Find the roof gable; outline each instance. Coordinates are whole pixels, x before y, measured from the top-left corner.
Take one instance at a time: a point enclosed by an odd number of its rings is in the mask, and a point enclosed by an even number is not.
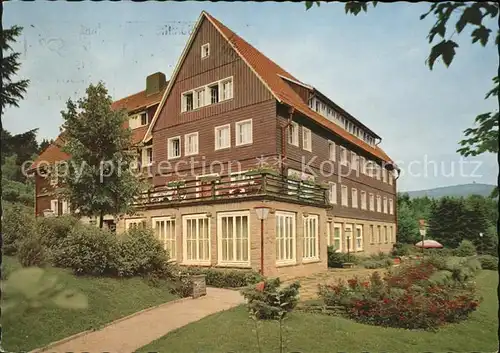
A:
[[[390,158],[378,147],[372,147],[360,139],[346,131],[310,108],[306,102],[295,92],[285,80],[288,80],[307,87],[310,87],[303,83],[271,60],[216,19],[203,10],[191,34],[175,69],[171,79],[153,119],[144,137],[143,143],[152,138],[152,131],[160,113],[171,90],[174,82],[184,61],[185,57],[191,46],[193,40],[200,27],[201,23],[205,18],[211,22],[214,26],[229,43],[236,52],[255,74],[275,98],[279,102],[290,106],[303,115],[311,119],[323,127],[347,141],[358,146],[367,152],[385,161],[390,161]]]

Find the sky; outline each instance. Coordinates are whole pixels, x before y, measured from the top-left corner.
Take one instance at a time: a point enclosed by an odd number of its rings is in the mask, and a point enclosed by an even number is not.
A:
[[[428,9],[428,3],[379,3],[377,7],[357,16],[346,15],[341,3],[324,4],[306,11],[303,3],[196,2],[77,2],[4,2],[4,28],[16,24],[25,28],[14,48],[22,54],[19,77],[31,80],[28,91],[19,108],[7,108],[4,117],[4,126],[11,133],[20,133],[38,127],[38,138],[56,138],[62,123],[61,113],[68,98],[79,99],[89,84],[104,81],[113,99],[119,99],[145,89],[145,77],[160,70],[169,78],[187,41],[190,31],[203,9],[208,12],[300,80],[315,87],[382,137],[381,147],[403,169],[397,185],[400,191],[416,190],[475,182],[496,184],[498,166],[495,155],[487,154],[472,158],[462,158],[456,152],[465,129],[471,127],[477,114],[498,110],[498,102],[493,99],[485,100],[485,95],[492,87],[492,79],[498,69],[498,55],[492,42],[485,48],[471,42],[469,31],[453,38],[459,42],[458,54],[448,69],[439,61],[432,71],[424,64],[431,47],[426,37],[434,21],[431,16],[421,21],[418,17]]]

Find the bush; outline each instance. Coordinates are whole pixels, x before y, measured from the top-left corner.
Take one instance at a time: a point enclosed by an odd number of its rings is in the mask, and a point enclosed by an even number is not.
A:
[[[472,282],[463,282],[456,278],[453,273],[447,270],[440,270],[429,261],[424,261],[416,265],[402,266],[390,272],[383,280],[378,273],[372,274],[369,281],[362,282],[355,278],[333,285],[319,285],[319,293],[327,307],[333,308],[347,317],[363,323],[384,326],[411,329],[434,329],[445,323],[457,322],[466,318],[478,306],[479,302],[475,294],[475,288]],[[474,262],[469,262],[464,265],[469,269],[475,268]],[[444,266],[454,268],[456,259]]]
[[[253,286],[245,288],[241,291],[248,303],[248,308],[252,316],[260,320],[267,320],[271,319],[276,320],[282,319],[285,315],[293,310],[297,306],[300,284],[297,282],[293,283],[283,288],[280,288],[281,282],[279,278],[274,279],[269,279],[262,282],[262,286]]]
[[[393,265],[393,260],[389,258],[384,258],[386,259],[381,259],[377,260],[373,259],[369,259],[362,262],[361,263],[362,266],[367,269],[372,269],[385,268],[389,267]]]
[[[10,204],[5,207],[3,215],[2,226],[2,246],[3,254],[8,255],[15,255],[21,242],[25,239],[27,239],[35,235],[36,231],[36,221],[32,209],[19,204]]]
[[[331,268],[341,268],[343,264],[349,262],[353,263],[357,263],[359,261],[358,260],[354,254],[349,254],[349,257],[346,253],[336,252],[336,248],[332,246],[328,246],[327,250],[328,254],[328,267]]]
[[[177,273],[181,273],[188,276],[190,275],[203,274],[206,276],[206,285],[219,288],[241,288],[262,281],[263,277],[258,273],[254,271],[244,270],[234,270],[220,269],[196,267],[192,267],[182,268],[178,268]]]
[[[24,239],[19,243],[18,252],[17,256],[19,261],[23,267],[27,267],[36,266],[40,267],[46,264],[47,260],[46,255],[46,250],[43,246],[38,236],[33,235]]]
[[[116,274],[117,256],[117,240],[115,234],[107,230],[100,229],[91,225],[81,225],[70,232],[68,236],[62,243],[61,247],[54,255],[54,260],[56,265],[62,267],[71,268],[76,275],[107,275]]]
[[[455,255],[462,257],[464,257],[476,255],[476,249],[474,245],[471,241],[467,240],[462,240],[459,245],[455,250]]]
[[[480,262],[482,269],[487,270],[498,270],[498,264],[499,260],[498,257],[493,256],[489,255],[481,255],[476,258]]]
[[[166,273],[163,273],[167,267],[168,255],[161,244],[150,229],[132,229],[119,240],[117,245],[116,264],[116,272],[118,276],[125,277],[150,275],[156,272],[159,277],[164,277]]]
[[[59,217],[41,217],[37,219],[37,230],[40,235],[41,240],[44,246],[46,246],[51,251],[57,251],[73,229],[81,225],[80,221],[76,218],[68,215],[64,215]]]
[[[189,275],[184,274],[180,274],[172,277],[170,281],[171,283],[171,293],[180,297],[183,298],[192,296],[193,292],[193,282]]]

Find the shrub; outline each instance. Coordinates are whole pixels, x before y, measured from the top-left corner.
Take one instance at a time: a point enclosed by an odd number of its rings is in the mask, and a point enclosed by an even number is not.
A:
[[[81,225],[80,227],[74,228],[63,242],[60,248],[54,255],[55,264],[62,267],[71,268],[75,274],[82,275],[108,275],[116,273],[117,255],[117,240],[115,234],[107,230],[101,229],[91,225]]]
[[[476,258],[480,262],[482,269],[487,270],[498,270],[498,264],[499,260],[498,257],[493,256],[489,255],[481,255]]]
[[[18,204],[10,204],[5,207],[3,215],[2,226],[2,250],[5,255],[14,255],[17,253],[20,242],[32,236],[36,233],[35,221],[35,217],[31,208]]]
[[[23,267],[39,266],[40,267],[46,264],[47,261],[46,256],[46,250],[43,246],[38,236],[34,235],[21,240],[19,244],[17,256],[19,261]]]
[[[164,276],[163,272],[167,267],[168,255],[161,244],[150,229],[132,229],[127,233],[118,241],[116,259],[116,269],[117,275],[122,277],[141,276],[157,273],[159,277]]]
[[[346,253],[336,252],[336,248],[332,246],[328,246],[327,250],[328,254],[328,267],[331,268],[341,268],[343,264],[349,262],[353,263],[357,263],[359,261],[358,260],[354,254],[349,254],[349,257]]]
[[[171,285],[171,293],[180,297],[183,298],[192,296],[193,292],[193,282],[189,275],[183,274],[178,274],[180,275],[173,276],[170,281]]]
[[[384,258],[386,259],[378,259],[380,260],[373,259],[369,259],[362,262],[361,263],[361,264],[364,268],[371,269],[385,268],[389,267],[393,265],[393,260],[389,258]]]
[[[455,255],[462,257],[464,257],[476,255],[476,249],[474,245],[471,241],[467,240],[462,240],[459,245],[455,250]]]
[[[249,286],[241,291],[248,303],[248,310],[250,311],[251,315],[260,320],[270,320],[268,319],[278,320],[283,319],[285,315],[293,310],[297,306],[300,284],[297,282],[293,283],[283,288],[280,288],[281,282],[279,278],[264,280],[261,287],[257,286]]]
[[[68,215],[64,215],[59,217],[42,217],[37,219],[37,230],[40,235],[41,240],[44,246],[51,250],[57,251],[60,247],[63,242],[69,235],[72,230],[77,227],[81,225],[81,224],[77,218]]]
[[[449,270],[440,270],[427,260],[415,265],[403,266],[390,272],[383,280],[378,273],[372,274],[369,281],[361,282],[356,278],[333,285],[319,285],[319,292],[320,296],[328,307],[334,308],[343,315],[362,323],[411,329],[434,329],[445,323],[456,322],[465,319],[478,306],[479,302],[475,294],[475,288],[472,282],[459,282]],[[474,267],[474,263],[469,263],[470,268]]]
[[[242,270],[233,270],[195,267],[194,267],[179,268],[176,272],[188,275],[204,274],[206,277],[206,285],[219,288],[239,288],[260,282],[263,278],[260,274],[254,271]]]

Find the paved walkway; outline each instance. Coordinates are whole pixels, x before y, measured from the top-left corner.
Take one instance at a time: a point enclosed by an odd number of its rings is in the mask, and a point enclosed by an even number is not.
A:
[[[245,302],[244,298],[240,295],[238,291],[214,288],[207,288],[207,295],[197,299],[188,299],[177,302],[164,304],[154,309],[141,313],[129,318],[109,325],[100,330],[91,332],[43,351],[60,353],[71,352],[92,352],[127,353],[134,352],[138,349],[174,330],[188,324],[199,320],[209,315],[235,307]]]

